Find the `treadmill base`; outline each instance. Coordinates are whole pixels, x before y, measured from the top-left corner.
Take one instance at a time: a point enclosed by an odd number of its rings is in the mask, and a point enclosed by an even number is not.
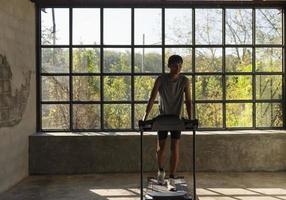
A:
[[[175,179],[175,188],[170,186],[168,180],[166,180],[166,184],[162,185],[158,183],[157,179],[153,177],[150,177],[146,180],[148,180],[147,194],[146,194],[144,199],[147,200],[192,200],[192,196],[188,194],[188,188],[186,182],[183,177],[179,177]],[[175,189],[175,191],[171,190]]]

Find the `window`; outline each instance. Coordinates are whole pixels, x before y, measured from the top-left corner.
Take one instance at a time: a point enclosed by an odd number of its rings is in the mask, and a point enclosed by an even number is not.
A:
[[[41,30],[40,55],[40,127],[41,131],[131,131],[136,129],[138,120],[142,118],[155,80],[159,74],[168,72],[167,62],[169,55],[178,54],[182,56],[184,60],[182,72],[190,79],[193,104],[193,115],[199,119],[199,129],[233,129],[280,128],[284,126],[283,121],[283,86],[285,75],[285,64],[283,60],[285,45],[283,41],[283,9],[274,8],[132,8],[42,8],[40,26]],[[150,117],[158,116],[158,98],[151,112]],[[187,113],[183,110],[185,118]]]

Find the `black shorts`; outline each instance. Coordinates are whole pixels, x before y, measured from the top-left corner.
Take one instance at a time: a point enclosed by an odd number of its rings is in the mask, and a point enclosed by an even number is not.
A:
[[[166,139],[168,135],[168,131],[158,131],[158,136],[159,140],[161,140]],[[171,133],[171,139],[180,139],[181,133],[181,131],[170,131]]]

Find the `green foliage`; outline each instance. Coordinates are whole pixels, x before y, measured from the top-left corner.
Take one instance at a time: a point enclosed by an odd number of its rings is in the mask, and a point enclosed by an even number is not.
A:
[[[134,71],[137,72],[148,72],[150,73],[154,72],[155,73],[162,72],[162,58],[161,54],[153,52],[149,52],[151,53],[145,53],[143,59],[143,55],[140,53],[135,53],[135,59],[134,64],[135,62]]]
[[[42,64],[41,68],[43,73],[68,73],[69,71],[69,52],[67,48],[42,48]]]
[[[136,76],[135,79],[135,100],[145,100],[145,101],[149,100],[150,94],[153,87],[155,81],[155,77],[141,76]]]
[[[92,73],[99,73],[100,71],[100,53],[99,49],[78,48],[76,48],[74,49],[73,50],[73,72]]]
[[[256,106],[257,114],[256,118],[256,122],[258,127],[282,127],[283,125],[282,120],[283,116],[282,111],[282,104],[278,103],[257,103]]]
[[[108,129],[126,129],[131,128],[131,105],[119,104],[108,104],[104,105],[104,127]]]
[[[104,53],[104,72],[111,73],[118,73],[131,72],[131,55],[129,51],[122,52],[118,52],[114,50],[105,50]]]
[[[130,54],[128,53],[105,51],[105,57],[104,68],[110,73],[115,73],[111,76],[103,76],[104,101],[131,101],[131,76],[115,76],[119,72],[127,72],[130,68]],[[104,128],[110,129],[131,128],[131,105],[127,104],[104,104]],[[87,101],[100,101],[100,76],[89,77],[83,76],[73,76],[73,92],[74,100]],[[222,75],[201,75],[196,77],[196,100],[223,100],[222,91]],[[252,99],[252,91],[253,87],[251,75],[228,75],[226,78],[226,100],[247,100]],[[252,104],[244,103],[240,104],[227,104],[226,109],[226,123],[227,127],[252,127]],[[200,127],[221,128],[223,123],[221,103],[210,103],[206,104],[196,104],[196,115],[200,121]],[[73,112],[74,120],[74,128],[100,128],[100,108],[92,108],[92,106],[85,106],[79,104]],[[97,72],[99,69],[99,51],[95,49],[84,50],[86,49],[74,50],[74,66],[73,70],[79,72]],[[134,99],[137,101],[148,101],[156,76],[134,76]],[[261,83],[265,85],[255,87],[264,89],[260,96],[270,95],[281,98],[282,93],[281,88],[282,83],[280,77],[269,76],[260,81],[257,80],[256,84]],[[68,122],[69,110],[63,111],[55,106],[50,112],[48,119],[50,122],[50,127],[59,126],[57,122],[66,123],[63,127],[69,127]],[[231,64],[236,65],[233,69],[240,71],[247,72],[252,71],[251,57],[247,55],[240,61],[233,59]],[[135,104],[135,127],[138,120],[142,118],[146,108],[146,104]],[[273,115],[271,126],[280,126],[282,122],[279,107],[274,107],[277,109],[272,109]],[[205,57],[197,61],[202,64],[202,68],[206,68],[211,64],[219,62]],[[145,60],[157,62],[162,58],[158,53],[157,58],[152,53],[150,58],[145,54]],[[152,110],[150,118],[158,114],[158,104]],[[58,87],[53,87],[54,92],[59,92],[63,85],[58,82]],[[262,119],[257,119],[260,124],[270,117],[259,115]],[[261,109],[265,114],[271,107],[270,105]],[[268,90],[271,79],[273,91]],[[146,69],[154,71],[154,64],[152,68]],[[57,111],[62,114],[56,115]],[[230,56],[225,59],[232,59]],[[213,66],[219,66],[218,63]]]
[[[226,126],[229,127],[252,127],[252,103],[230,103],[226,105]]]
[[[195,86],[196,98],[198,100],[222,100],[222,81],[221,76],[207,76],[203,75],[201,76],[197,76],[196,78],[196,82]]]
[[[222,128],[222,104],[216,103],[210,103],[206,104],[197,104],[196,107],[196,117],[199,121],[199,127],[210,128]]]
[[[247,100],[252,99],[252,76],[246,75],[241,75],[239,76],[227,76],[226,85],[226,96],[229,101],[229,99],[236,100]]]
[[[105,77],[104,78],[104,99],[108,101],[124,101],[131,100],[131,81],[130,77],[126,76],[107,76]]]

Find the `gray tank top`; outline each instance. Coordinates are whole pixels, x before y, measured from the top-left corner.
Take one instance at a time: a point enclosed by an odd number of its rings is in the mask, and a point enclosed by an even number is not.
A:
[[[181,118],[182,109],[184,101],[184,89],[185,89],[188,78],[184,75],[180,74],[178,79],[174,81],[169,77],[169,74],[163,74],[159,76],[160,80],[159,95],[160,95],[159,106],[160,114],[172,114],[177,115]]]

